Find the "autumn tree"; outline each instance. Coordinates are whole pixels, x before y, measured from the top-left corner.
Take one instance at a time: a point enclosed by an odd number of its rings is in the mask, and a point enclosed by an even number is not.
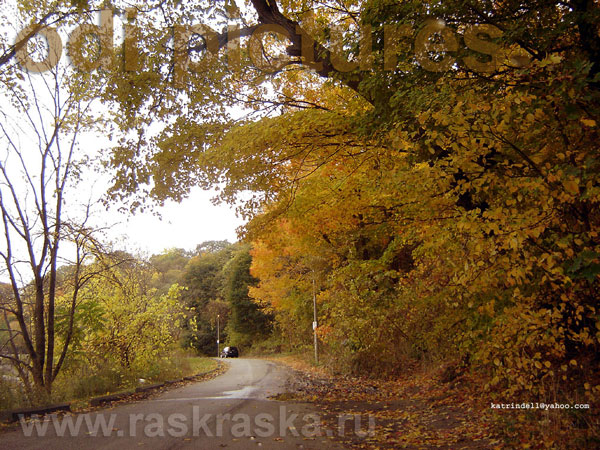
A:
[[[173,248],[165,251],[160,254],[152,255],[149,260],[155,271],[153,282],[153,286],[162,294],[166,293],[172,285],[180,282],[184,274],[184,270],[190,259],[191,255],[186,250]]]
[[[122,252],[106,252],[89,267],[98,273],[81,291],[82,300],[77,318],[78,337],[76,341],[76,351],[70,357],[71,368],[84,367],[87,375],[106,372],[106,368],[119,368],[124,376],[147,373],[151,373],[153,366],[169,358],[169,352],[178,342],[181,336],[184,308],[179,299],[182,289],[178,284],[172,284],[166,293],[160,292],[152,285],[156,274],[152,264]]]
[[[452,357],[485,370],[491,387],[548,395],[552,383],[570,381],[592,397],[597,383],[588,376],[596,365],[598,256],[597,227],[598,5],[593,2],[440,2],[433,4],[381,1],[312,4],[253,0],[247,10],[235,13],[214,6],[216,36],[197,28],[207,39],[188,42],[184,31],[170,48],[150,16],[137,18],[145,48],[137,71],[111,73],[106,97],[116,98],[121,107],[117,125],[136,134],[116,147],[109,162],[120,170],[112,194],[117,198],[133,196],[133,208],[143,199],[181,198],[191,186],[220,186],[220,200],[238,204],[241,213],[254,218],[247,231],[256,239],[285,225],[303,231],[330,264],[320,269],[323,282],[320,297],[329,320],[331,341],[344,346],[352,365],[361,371],[381,336],[376,329],[392,326],[390,338],[406,341],[406,353],[419,358]],[[161,26],[202,24],[207,8],[175,8]],[[239,24],[239,35],[253,43],[238,55],[225,37],[237,36],[232,24]],[[258,41],[246,38],[261,25],[279,26]],[[237,120],[230,114],[234,105],[245,107],[251,114]],[[169,123],[160,133],[149,133],[153,119]],[[189,56],[194,70],[177,72]],[[160,58],[165,46],[172,52],[172,60]],[[239,70],[230,70],[230,62],[240,60]]]
[[[212,355],[216,352],[217,320],[219,320],[222,342],[226,339],[225,327],[229,316],[229,306],[225,300],[224,286],[225,278],[223,270],[231,258],[235,245],[222,241],[207,241],[198,245],[196,249],[197,255],[190,259],[186,267],[180,282],[185,289],[182,293],[182,301],[189,310],[189,314],[186,328],[185,345],[190,346],[202,353]]]
[[[245,231],[256,242],[254,270],[261,280],[249,293],[258,302],[270,304],[279,323],[301,322],[312,270],[319,278],[318,299],[323,314],[320,335],[345,362],[347,370],[399,371],[407,358],[436,360],[446,357],[482,373],[489,389],[512,394],[520,391],[534,398],[597,398],[598,292],[599,257],[598,238],[598,3],[571,1],[454,2],[420,3],[388,0],[316,2],[250,0],[246,9],[200,2],[160,2],[163,8],[124,17],[135,30],[115,55],[122,64],[101,73],[108,84],[102,98],[114,107],[114,124],[123,134],[105,163],[119,171],[111,191],[112,199],[129,199],[131,208],[142,208],[149,199],[183,198],[191,186],[219,187],[219,200],[238,205],[239,212],[253,219]],[[394,356],[368,364],[385,341],[397,343]],[[191,26],[210,18],[211,29]],[[159,131],[152,127],[157,120],[166,125]],[[137,46],[140,59],[129,58]]]
[[[235,345],[243,345],[248,347],[268,336],[271,330],[270,319],[248,296],[248,289],[257,282],[249,273],[251,258],[248,245],[232,244],[221,241],[209,241],[198,245],[197,249],[200,253],[191,259],[186,267],[185,273],[181,280],[181,284],[185,289],[182,293],[182,300],[190,311],[187,324],[186,344],[205,354],[213,354],[216,348],[217,322],[219,322],[220,340]]]
[[[11,286],[11,296],[3,299],[2,308],[7,340],[2,342],[1,357],[13,364],[34,401],[40,401],[31,394],[50,396],[53,383],[62,368],[70,347],[74,331],[74,317],[80,301],[79,293],[93,276],[85,267],[103,251],[97,232],[91,225],[97,199],[92,193],[75,189],[84,172],[91,169],[92,157],[80,148],[82,135],[93,132],[103,123],[92,108],[98,93],[85,87],[94,86],[101,88],[102,82],[92,74],[75,73],[68,65],[58,63],[60,56],[56,47],[40,39],[18,40],[14,46],[7,45],[2,35],[4,57],[1,58],[0,89],[3,100],[0,112],[0,141],[2,149],[0,200],[0,215],[2,219],[1,272]],[[51,35],[54,21],[67,21],[72,11],[62,2],[32,2],[11,10],[9,5],[2,5],[4,15],[12,11],[11,24],[27,31],[32,22],[35,30]],[[67,287],[71,293],[62,310],[66,317],[61,326],[56,322],[63,319],[57,309],[57,299]],[[27,60],[44,74],[24,70],[17,61],[4,58],[16,53],[21,62]],[[70,271],[61,270],[61,266],[70,266]]]
[[[2,46],[0,49],[0,74],[7,76],[10,72],[9,66],[14,62],[13,59],[16,54],[25,50],[29,42],[36,34],[41,33],[61,23],[79,15],[85,10],[89,12],[93,11],[87,0],[81,0],[77,1],[69,0],[57,0],[46,2],[24,2],[16,0],[14,1],[8,1],[0,5],[0,16],[4,23],[16,23],[22,26],[23,22],[15,22],[15,15],[22,11],[28,16],[29,26],[26,33],[19,35],[17,39],[12,40],[6,35],[2,37]],[[18,32],[23,30],[15,30]]]
[[[288,212],[296,223],[311,220],[315,244],[330,245],[340,267],[328,273],[335,305],[338,342],[360,317],[373,319],[353,340],[345,339],[350,354],[372,355],[370,343],[377,343],[376,324],[392,324],[396,335],[411,344],[408,352],[423,357],[454,343],[453,352],[490,370],[490,385],[545,394],[555,380],[571,380],[593,396],[589,375],[598,331],[594,320],[598,271],[596,186],[597,82],[598,60],[597,7],[594,3],[514,2],[497,5],[444,2],[432,5],[376,1],[347,6],[340,12],[324,7],[314,16],[300,18],[299,5],[253,2],[259,23],[277,23],[288,29],[331,21],[343,14],[347,22],[342,30],[350,58],[359,54],[356,25],[373,29],[373,64],[361,70],[358,66],[346,72],[332,68],[327,31],[315,35],[315,58],[291,61],[272,75],[276,100],[250,79],[239,77],[240,92],[251,93],[242,104],[259,109],[278,102],[280,115],[261,119],[222,133],[225,122],[196,124],[182,120],[165,130],[151,157],[158,170],[164,154],[169,168],[196,152],[201,183],[224,183],[221,199],[231,201],[255,193],[242,207],[249,215],[259,214],[249,229],[259,235],[265,226]],[[197,77],[187,78],[187,93],[206,95]],[[381,303],[383,312],[388,301],[397,308],[392,315],[365,315]],[[205,79],[201,82],[231,98],[229,88]],[[214,58],[214,70],[202,74],[220,73],[220,59]],[[293,55],[298,49],[292,37],[288,50]],[[323,63],[310,74],[311,63]],[[189,165],[178,174],[189,174]]]
[[[11,342],[16,339],[23,341],[26,353],[20,353],[14,345],[11,352],[1,355],[14,363],[25,380],[30,376],[35,386],[50,392],[53,381],[59,372],[69,346],[68,337],[60,350],[56,348],[55,324],[59,266],[63,264],[73,264],[75,268],[70,281],[75,287],[69,314],[74,315],[79,289],[88,280],[83,266],[100,249],[91,228],[86,224],[90,213],[90,205],[83,204],[83,214],[64,212],[65,203],[86,159],[79,150],[79,136],[89,125],[88,109],[90,102],[81,93],[63,91],[65,72],[55,71],[46,82],[27,76],[11,87],[12,106],[3,110],[4,119],[0,125],[4,155],[0,170],[2,185],[0,193],[0,209],[3,225],[2,270],[12,286],[12,298],[3,304]],[[11,318],[15,318],[19,326],[15,328]]]
[[[256,303],[248,296],[249,289],[259,281],[251,275],[250,270],[252,259],[248,246],[242,246],[235,254],[225,269],[226,273],[225,296],[231,311],[231,315],[227,325],[228,340],[231,344],[248,348],[268,337],[272,330],[272,318]]]
[[[254,154],[252,177],[239,167],[233,182],[258,189],[262,180],[271,180],[265,190],[277,199],[249,226],[260,238],[256,270],[262,282],[253,294],[259,300],[268,298],[281,315],[307,299],[307,287],[294,299],[293,290],[300,287],[299,279],[288,280],[306,248],[319,249],[334,267],[326,267],[324,290],[319,297],[326,316],[323,331],[358,372],[378,366],[369,360],[383,341],[404,343],[395,347],[399,353],[380,362],[392,370],[402,370],[402,353],[420,358],[454,357],[490,371],[489,387],[547,396],[558,379],[584,395],[594,398],[593,356],[598,330],[593,319],[598,297],[592,293],[598,281],[596,174],[597,99],[595,37],[585,33],[597,7],[564,9],[544,3],[545,8],[525,7],[519,22],[506,19],[522,5],[510,4],[485,13],[449,2],[427,11],[456,26],[452,32],[468,41],[461,24],[487,23],[503,29],[504,59],[493,72],[484,75],[458,63],[438,72],[428,71],[408,43],[398,71],[371,73],[372,107],[343,115],[320,111],[289,113],[252,124],[228,135],[219,150],[229,155]],[[413,27],[417,46],[419,18],[425,23],[424,12],[390,4],[384,17]],[[541,14],[556,26],[540,28],[536,22]],[[234,144],[241,135],[251,139],[249,149]],[[333,158],[321,144],[339,146]],[[375,18],[378,11],[365,7],[363,17]],[[284,299],[271,295],[272,286],[277,286]],[[344,132],[321,133],[328,125]],[[471,57],[458,51],[444,56]],[[274,164],[276,154],[288,164]],[[526,55],[530,65],[519,68]],[[282,266],[267,262],[276,257]],[[264,160],[254,149],[263,148]],[[291,229],[292,239],[281,237]],[[566,387],[560,395],[571,395]]]

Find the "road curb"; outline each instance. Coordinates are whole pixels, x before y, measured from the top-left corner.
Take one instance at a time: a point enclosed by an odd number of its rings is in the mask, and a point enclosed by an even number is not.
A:
[[[128,397],[133,396],[137,393],[142,393],[152,391],[168,385],[172,385],[187,381],[195,381],[199,379],[210,375],[221,370],[224,363],[218,361],[217,367],[207,372],[197,374],[174,380],[167,380],[162,383],[151,384],[151,385],[137,387],[135,390],[95,397],[89,400],[89,405],[93,407],[97,407],[111,402],[121,400]],[[15,422],[19,420],[19,415],[26,417],[33,415],[43,415],[60,411],[71,411],[71,403],[63,403],[42,407],[8,410],[4,410],[0,411],[0,422]]]
[[[102,396],[93,398],[89,400],[89,404],[94,407],[102,405],[107,403],[125,398],[135,394],[135,391],[127,391],[121,393]]]
[[[160,388],[161,387],[165,386],[166,382],[164,383],[158,383],[145,386],[137,387],[135,390],[136,393],[145,392]]]
[[[43,416],[50,413],[62,411],[70,412],[71,404],[69,403],[64,403],[60,404],[56,404],[43,407],[37,407],[9,410],[0,411],[0,421],[7,422],[15,422],[19,420],[21,416],[24,417],[29,417],[33,415]]]

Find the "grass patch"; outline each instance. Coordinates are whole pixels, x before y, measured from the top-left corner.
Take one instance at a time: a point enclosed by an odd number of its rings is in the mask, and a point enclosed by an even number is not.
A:
[[[82,407],[93,397],[119,393],[134,389],[141,386],[172,380],[180,379],[186,376],[201,375],[208,373],[218,368],[218,362],[212,358],[204,357],[176,348],[172,353],[162,358],[151,361],[144,365],[140,365],[127,369],[114,364],[99,365],[94,368],[89,366],[69,367],[60,373],[53,386],[52,400],[45,401],[28,402],[24,394],[17,391],[18,384],[10,384],[0,377],[0,409],[11,409],[36,406],[59,402],[71,402],[74,408]]]
[[[208,357],[203,357],[196,356],[192,357],[187,357],[186,363],[188,368],[183,374],[183,376],[199,375],[204,374],[210,372],[218,367],[218,362],[212,358]]]

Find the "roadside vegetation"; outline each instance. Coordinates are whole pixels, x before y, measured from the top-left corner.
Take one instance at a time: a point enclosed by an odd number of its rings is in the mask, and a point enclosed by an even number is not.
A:
[[[21,381],[5,373],[0,383],[0,410],[20,409],[35,406],[42,406],[48,403],[70,402],[76,404],[85,405],[90,398],[129,390],[149,384],[181,379],[187,376],[201,375],[215,370],[218,366],[217,362],[212,358],[197,356],[195,352],[186,351],[176,348],[171,348],[166,356],[159,360],[153,361],[149,368],[135,371],[122,368],[116,365],[94,370],[77,370],[67,369],[56,380],[51,399],[31,399],[23,388]]]
[[[206,356],[217,357],[217,317],[220,321],[221,349],[227,344],[237,345],[244,354],[267,338],[272,330],[270,324],[271,320],[248,296],[248,286],[257,282],[249,274],[250,261],[249,246],[221,241],[209,241],[201,244],[193,251],[171,249],[143,260],[121,251],[104,254],[81,268],[90,274],[90,278],[80,290],[74,314],[70,315],[70,303],[73,297],[72,286],[69,282],[74,267],[61,266],[58,286],[56,332],[58,348],[62,348],[70,332],[69,347],[58,375],[54,380],[51,395],[40,395],[24,371],[22,379],[8,352],[1,368],[0,409],[85,398],[134,387],[150,382],[157,382],[210,371],[216,367],[216,362]],[[3,332],[0,336],[5,344],[10,343],[21,358],[26,353],[21,339],[9,340],[9,333]],[[7,295],[10,299],[10,286],[2,285]],[[10,322],[11,330],[18,325]]]
[[[600,7],[597,1],[559,1],[249,0],[243,5],[230,2],[160,0],[115,2],[109,12],[129,24],[126,40],[110,47],[99,29],[97,58],[70,68],[47,57],[44,75],[23,71],[13,56],[44,61],[45,43],[0,37],[0,90],[11,101],[1,107],[0,226],[3,285],[0,353],[33,402],[53,397],[61,376],[99,376],[153,376],[169,365],[162,359],[178,341],[204,355],[217,355],[217,330],[223,344],[238,345],[243,356],[255,352],[311,352],[315,303],[320,365],[335,375],[392,379],[441,367],[439,382],[466,379],[486,402],[590,403],[589,414],[565,410],[528,414],[509,423],[507,435],[525,422],[534,432],[518,441],[525,448],[596,448],[600,437],[600,160]],[[243,243],[203,243],[191,254],[177,249],[141,262],[107,248],[98,232],[88,226],[90,211],[104,204],[135,212],[170,199],[180,200],[196,187],[218,189],[216,202],[232,205],[248,222],[240,233]],[[97,20],[93,12],[107,5],[103,0],[13,1],[19,7],[0,6],[3,22],[32,33],[52,25],[65,35],[81,22]],[[90,167],[111,177],[100,198],[73,195]],[[80,150],[79,137],[99,130],[112,137],[96,160]],[[89,43],[80,56],[84,60],[97,49]],[[190,25],[211,23],[213,33]],[[503,424],[505,416],[490,414],[491,420]],[[227,39],[233,35],[244,44],[239,48]]]

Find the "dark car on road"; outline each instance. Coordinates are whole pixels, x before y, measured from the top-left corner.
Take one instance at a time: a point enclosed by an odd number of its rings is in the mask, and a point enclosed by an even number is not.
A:
[[[237,347],[231,346],[233,347],[225,347],[222,351],[220,356],[223,358],[234,357],[238,357],[239,353]]]

